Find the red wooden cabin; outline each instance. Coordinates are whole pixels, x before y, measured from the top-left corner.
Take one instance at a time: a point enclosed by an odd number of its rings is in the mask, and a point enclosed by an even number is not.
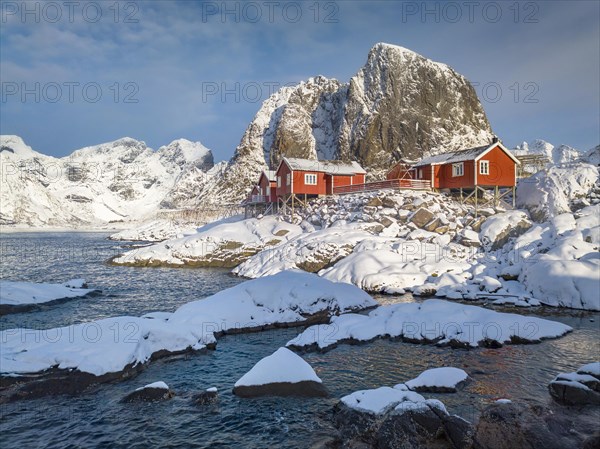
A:
[[[366,172],[357,162],[323,161],[284,157],[276,170],[276,180],[277,196],[285,201],[293,195],[300,195],[308,197],[333,194],[333,188],[343,186],[365,183]]]
[[[406,169],[399,169],[401,162],[388,173],[388,176],[397,176],[400,180],[403,176],[419,180],[430,180],[432,188],[441,189],[473,189],[477,186],[484,187],[514,187],[516,184],[518,159],[503,145],[496,139],[489,145],[454,152],[441,154],[425,158]]]

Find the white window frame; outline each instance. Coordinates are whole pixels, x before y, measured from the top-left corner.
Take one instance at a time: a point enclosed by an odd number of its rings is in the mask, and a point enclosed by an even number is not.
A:
[[[291,173],[288,173],[286,176],[286,185],[291,185]]]
[[[270,196],[271,194],[271,187],[269,184],[266,188],[266,196]]]
[[[423,179],[423,169],[418,169],[417,179]]]
[[[281,188],[282,184],[281,176],[277,176],[277,187],[280,188]]]
[[[304,181],[305,185],[317,185],[317,175],[313,173],[306,173],[304,176]]]
[[[464,175],[464,162],[460,162],[458,163],[453,163],[452,166],[452,177],[459,177]]]
[[[490,165],[489,160],[480,160],[479,163],[479,174],[482,175],[489,175],[490,173]],[[485,167],[485,171],[484,169]]]

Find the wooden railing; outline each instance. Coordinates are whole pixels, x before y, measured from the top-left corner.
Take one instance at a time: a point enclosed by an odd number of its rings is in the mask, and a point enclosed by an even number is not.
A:
[[[249,203],[264,203],[269,202],[269,197],[264,195],[252,195],[250,199]]]
[[[373,191],[385,189],[402,189],[425,190],[431,189],[431,182],[427,180],[401,179],[394,180],[389,180],[343,186],[333,188],[333,194],[347,194],[351,193]]]

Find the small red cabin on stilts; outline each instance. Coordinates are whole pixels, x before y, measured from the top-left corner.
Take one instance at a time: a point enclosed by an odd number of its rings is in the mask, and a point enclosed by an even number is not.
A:
[[[429,181],[432,189],[442,189],[459,190],[462,199],[464,190],[469,192],[468,198],[475,194],[475,201],[478,196],[477,191],[484,191],[488,189],[494,189],[495,203],[512,191],[514,204],[517,175],[517,167],[520,163],[516,157],[495,137],[491,144],[454,152],[444,153],[425,158],[409,166],[405,162],[401,162],[392,168],[388,174],[388,178],[397,179],[412,179]],[[499,189],[510,189],[500,196]]]
[[[289,203],[293,210],[295,200],[305,204],[307,199],[318,196],[333,195],[335,187],[346,186],[365,183],[366,171],[356,162],[344,162],[336,160],[323,161],[283,157],[276,171],[277,189],[278,202],[284,207]]]

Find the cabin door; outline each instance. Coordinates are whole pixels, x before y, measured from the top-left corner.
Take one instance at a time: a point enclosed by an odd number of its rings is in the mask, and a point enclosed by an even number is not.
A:
[[[328,195],[332,195],[333,193],[333,176],[331,175],[327,175],[325,176],[326,188],[326,194]]]

